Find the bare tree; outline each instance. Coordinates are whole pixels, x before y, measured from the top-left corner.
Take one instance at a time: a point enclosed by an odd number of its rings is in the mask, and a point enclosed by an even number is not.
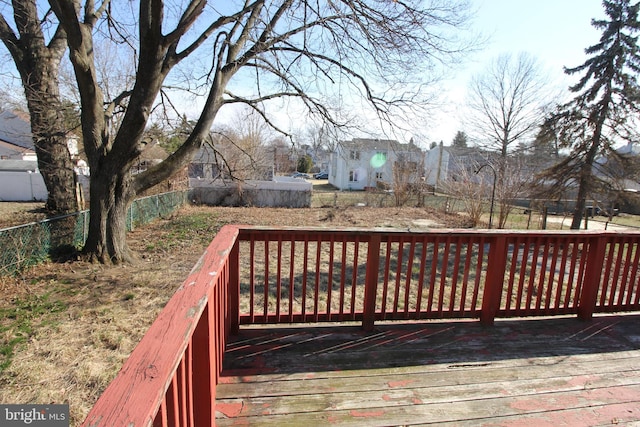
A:
[[[338,93],[348,90],[360,93],[381,119],[388,120],[403,108],[419,104],[422,84],[433,76],[433,67],[466,49],[454,33],[466,21],[466,3],[450,0],[428,1],[417,6],[402,2],[370,2],[362,0],[345,0],[329,2],[251,0],[210,5],[204,0],[193,0],[168,7],[163,0],[140,0],[138,11],[126,10],[136,24],[137,32],[121,38],[136,56],[136,76],[134,84],[113,99],[107,100],[97,79],[94,36],[96,31],[108,28],[115,34],[121,35],[128,27],[117,20],[127,19],[121,14],[115,18],[116,9],[106,0],[99,4],[89,0],[79,9],[77,0],[49,0],[67,35],[68,44],[82,103],[82,125],[85,149],[91,170],[91,220],[84,253],[103,262],[121,262],[130,260],[132,255],[126,243],[125,212],[136,194],[162,181],[184,167],[203,144],[219,111],[227,104],[244,103],[256,109],[273,128],[279,125],[266,113],[269,101],[285,97],[299,100],[311,113],[320,115],[330,122],[341,125],[328,107],[319,83]],[[142,150],[144,130],[150,115],[161,95],[165,96],[163,84],[177,85],[182,82],[207,94],[192,132],[183,144],[161,164],[134,176],[129,173],[132,163]],[[122,118],[115,127],[110,120],[118,109],[122,108]],[[109,18],[103,27],[98,26],[103,15]],[[247,87],[247,78],[254,78],[254,86]],[[414,81],[407,80],[408,69]],[[209,69],[201,68],[206,59]],[[419,79],[423,70],[425,79]]]
[[[236,180],[259,179],[266,179],[272,169],[271,155],[267,142],[272,136],[270,130],[260,116],[254,110],[246,108],[238,112],[229,126],[216,129],[212,134],[211,140],[207,142],[216,155],[215,162],[223,178]]]
[[[494,197],[498,212],[498,221],[497,228],[501,229],[505,228],[507,220],[514,207],[514,201],[526,194],[533,180],[533,171],[528,168],[528,164],[524,156],[514,156],[506,160],[503,165],[494,168],[502,173],[502,178],[495,183],[495,193]]]
[[[47,210],[53,215],[75,212],[79,207],[75,182],[74,163],[67,145],[68,129],[65,122],[65,111],[61,97],[57,78],[61,60],[66,50],[66,35],[52,13],[44,13],[42,19],[38,12],[39,3],[34,0],[12,1],[12,8],[4,9],[0,17],[0,38],[11,56],[20,75],[29,112],[31,128],[39,168],[48,191]]]
[[[392,167],[393,181],[393,191],[396,207],[405,206],[413,197],[417,198],[417,204],[421,204],[422,196],[424,195],[426,186],[423,185],[421,178],[425,169],[424,164],[424,155],[416,156],[412,159],[401,159],[393,163]]]
[[[492,185],[488,174],[479,174],[475,173],[479,168],[480,165],[476,162],[457,165],[455,176],[441,182],[440,187],[444,192],[461,201],[464,207],[464,212],[469,216],[470,227],[477,227],[481,222],[482,215],[484,210],[484,202],[487,191]]]
[[[507,54],[497,57],[484,72],[474,77],[471,84],[468,104],[471,110],[471,114],[468,120],[479,145],[497,151],[504,158],[522,141],[533,136],[541,123],[544,107],[550,103],[552,99],[547,78],[543,73],[538,62],[530,55],[522,53],[515,57]]]

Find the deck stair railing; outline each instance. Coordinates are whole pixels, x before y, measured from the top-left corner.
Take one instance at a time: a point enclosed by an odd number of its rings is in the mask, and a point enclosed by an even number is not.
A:
[[[262,323],[361,322],[365,330],[373,330],[376,321],[457,318],[479,318],[482,323],[491,325],[497,317],[543,316],[574,314],[588,320],[596,312],[640,311],[640,278],[638,274],[640,233],[592,232],[537,232],[446,230],[415,232],[384,230],[275,229],[256,227],[225,226],[216,236],[198,264],[161,313],[84,421],[86,426],[141,425],[172,425],[195,426],[215,424],[215,389],[221,370],[227,337],[243,325]]]

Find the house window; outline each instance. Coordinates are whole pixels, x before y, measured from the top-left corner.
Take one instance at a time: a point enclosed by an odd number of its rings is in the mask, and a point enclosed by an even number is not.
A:
[[[349,173],[349,182],[357,182],[358,180],[358,171],[356,170],[351,170]]]
[[[359,160],[360,158],[360,152],[357,150],[351,150],[350,153],[350,159],[353,160]]]

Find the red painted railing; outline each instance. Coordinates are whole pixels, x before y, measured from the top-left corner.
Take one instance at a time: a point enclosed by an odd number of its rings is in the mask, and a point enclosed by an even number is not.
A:
[[[219,232],[194,270],[168,304],[124,365],[119,375],[105,391],[85,421],[87,426],[140,425],[174,425],[199,426],[215,424],[215,390],[228,334],[237,330],[241,324],[311,322],[358,321],[371,330],[377,320],[479,317],[484,324],[492,324],[497,317],[573,314],[588,320],[595,312],[640,311],[640,277],[637,272],[640,261],[640,233],[580,232],[437,231],[420,233],[392,231],[301,229],[276,230],[263,228],[226,226]]]

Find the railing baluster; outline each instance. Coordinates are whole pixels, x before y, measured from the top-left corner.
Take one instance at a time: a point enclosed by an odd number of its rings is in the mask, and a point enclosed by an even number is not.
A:
[[[276,319],[276,323],[280,323],[281,321],[280,315],[281,311],[282,300],[281,295],[282,297],[282,235],[278,234],[277,243],[277,258],[276,263],[277,267],[276,274],[276,293],[275,297],[276,303],[275,313]]]
[[[540,265],[540,269],[538,283],[537,297],[535,306],[537,311],[541,310],[542,306],[543,298],[545,301],[545,309],[548,300],[547,295],[546,289],[549,290],[548,285],[546,282],[547,273],[547,269],[550,247],[549,241],[548,240],[544,242],[538,241],[538,247],[543,245],[542,255],[542,259]]]
[[[639,266],[640,258],[640,245],[637,239],[633,242],[634,252],[634,258],[633,262],[630,266],[631,276],[628,281],[628,289],[626,303],[627,305],[631,305],[633,299],[634,289],[636,293],[636,299],[640,298],[640,292],[635,289],[636,284],[636,280]]]
[[[620,277],[622,268],[624,255],[626,251],[627,245],[626,239],[622,237],[616,239],[617,255],[616,260],[616,264],[614,268],[614,273],[612,281],[612,285],[610,294],[609,303],[608,305],[612,308],[616,305],[616,294],[620,295],[623,291],[620,281]]]
[[[307,280],[309,272],[309,258],[308,254],[309,246],[309,240],[308,235],[305,234],[304,238],[303,257],[302,277],[301,304],[301,311],[303,322],[306,314],[307,284]]]
[[[404,294],[404,318],[407,319],[409,314],[410,299],[411,293],[411,286],[413,271],[413,262],[415,254],[416,240],[416,236],[412,236],[410,243],[409,257],[408,255],[407,263]]]
[[[346,236],[343,236],[341,241],[342,249],[341,264],[340,279],[340,285],[339,308],[339,317],[340,321],[344,320],[344,309],[345,297],[346,275],[347,253],[347,247]]]
[[[326,306],[326,310],[327,320],[331,322],[332,306],[332,289],[333,285],[334,263],[335,237],[335,235],[331,234],[329,242],[329,261],[327,283]]]
[[[190,427],[195,427],[194,414],[194,384],[193,379],[194,375],[193,364],[192,365],[193,355],[192,351],[193,345],[191,340],[187,346],[185,358],[186,366],[186,373],[187,391],[186,395],[187,401],[187,415],[188,419],[186,425]]]
[[[403,254],[403,246],[404,240],[401,236],[398,242],[397,257],[397,263],[395,273],[395,286],[394,290],[393,311],[393,318],[397,318],[397,315],[399,307],[399,298],[401,279],[402,274]]]
[[[288,322],[293,322],[294,291],[295,289],[295,252],[295,236],[292,235],[289,241],[290,247],[290,252],[289,275],[289,295],[288,318]]]
[[[451,282],[450,300],[449,307],[447,311],[451,314],[455,312],[455,306],[457,290],[459,273],[460,269],[461,251],[461,244],[460,237],[456,237],[455,240],[454,270],[452,275]]]
[[[485,245],[486,239],[483,235],[478,242],[478,261],[476,267],[476,272],[474,284],[473,294],[470,308],[474,316],[479,312],[478,307],[478,301],[480,294],[480,289],[482,282],[482,272],[484,271]]]
[[[460,298],[460,304],[458,314],[463,317],[466,307],[466,301],[468,292],[469,284],[469,274],[470,274],[474,243],[471,238],[467,243],[466,248],[465,261],[463,273],[462,288]]]
[[[314,322],[318,322],[319,318],[319,302],[320,280],[320,276],[321,254],[321,247],[322,241],[320,235],[318,235],[316,243],[316,262],[315,277],[314,300]]]
[[[229,258],[228,270],[229,272],[229,284],[228,288],[229,296],[228,308],[230,313],[229,332],[234,335],[239,334],[240,318],[240,262],[239,260],[240,242],[236,241],[233,245]]]
[[[353,272],[352,273],[351,295],[350,304],[350,320],[355,320],[356,306],[356,302],[358,283],[359,258],[360,236],[356,236],[354,244]]]
[[[521,237],[516,237],[513,241],[512,246],[513,248],[510,260],[509,274],[507,284],[507,289],[504,309],[506,313],[510,312],[512,308],[511,306],[514,293],[515,282],[516,274],[518,264],[518,259],[521,242]],[[517,302],[516,305],[517,308]]]
[[[557,277],[557,283],[556,296],[554,304],[556,311],[567,308],[567,304],[562,305],[562,295],[563,291],[567,291],[564,284],[564,280],[566,272],[566,268],[568,256],[569,249],[568,247],[570,243],[566,238],[560,238],[559,247],[562,253],[560,264],[560,266]],[[570,287],[570,284],[567,284],[567,287]]]
[[[418,281],[417,280],[418,288],[416,302],[416,316],[419,320],[421,312],[422,301],[424,285],[424,280],[426,267],[427,257],[427,252],[428,240],[427,236],[424,236],[421,241],[420,263]]]
[[[602,281],[602,285],[600,293],[599,303],[596,304],[601,307],[605,307],[607,294],[609,290],[610,284],[613,288],[610,281],[613,263],[615,249],[616,247],[615,241],[612,239],[608,241],[605,253],[606,253],[605,258],[607,261],[605,264],[604,275]]]
[[[445,247],[444,248],[443,257],[441,266],[440,281],[438,297],[438,317],[442,318],[444,314],[443,312],[445,291],[446,291],[447,278],[448,264],[449,257],[451,244],[451,237],[448,235],[444,242]]]
[[[383,290],[381,306],[381,319],[385,321],[387,312],[386,307],[387,307],[388,291],[390,272],[391,259],[392,245],[391,239],[388,238],[386,244],[385,260],[384,275],[382,282],[383,286]],[[369,261],[367,261],[367,272],[369,267]],[[365,293],[366,295],[366,288]]]
[[[256,284],[255,283],[255,264],[256,266],[255,257],[255,236],[252,234],[249,242],[250,246],[249,266],[250,270],[249,281],[249,298],[250,322],[252,325],[255,321],[255,313],[254,309],[255,303]]]
[[[429,283],[428,302],[427,311],[430,315],[433,311],[433,304],[435,292],[436,281],[438,269],[439,257],[439,247],[440,243],[439,236],[436,236],[433,242],[433,253],[432,257],[430,277]]]

